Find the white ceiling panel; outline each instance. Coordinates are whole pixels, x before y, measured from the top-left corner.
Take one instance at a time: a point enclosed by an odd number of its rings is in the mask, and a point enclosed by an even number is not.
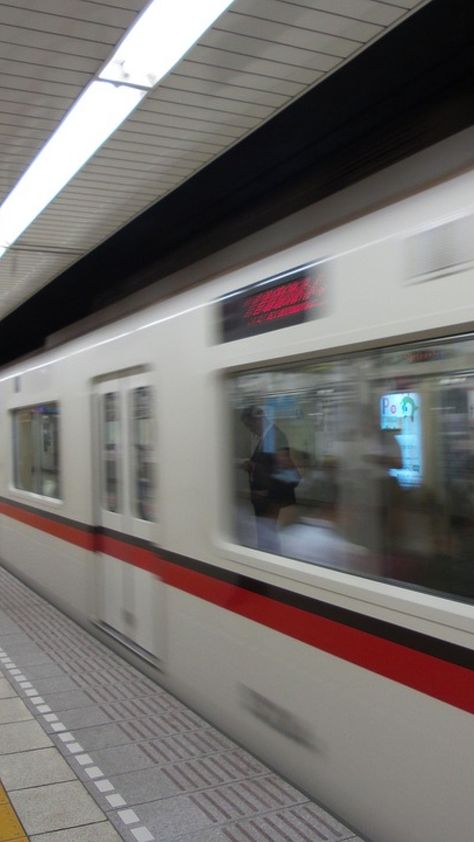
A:
[[[43,50],[36,45],[25,46],[9,42],[5,37],[6,33],[2,27],[0,34],[0,59],[10,62],[12,67],[18,62],[31,67],[31,78],[37,78],[39,67],[43,73],[48,74],[50,68],[56,68],[61,70],[61,74],[68,74],[68,82],[75,79],[85,85],[99,69],[101,62],[94,58],[80,54],[69,54],[66,49],[55,51],[47,48]],[[104,59],[110,51],[106,49]],[[62,75],[65,82],[67,75]]]
[[[285,2],[277,0],[259,0],[258,4],[249,0],[245,0],[239,7],[238,13],[232,12],[227,16],[230,20],[230,31],[246,34],[258,33],[260,25],[267,38],[276,36],[275,40],[281,40],[281,23],[285,28],[284,39],[288,43],[307,48],[319,49],[319,36],[324,34],[336,37],[336,44],[338,38],[364,43],[380,34],[381,26],[340,15],[331,14],[306,8],[302,5],[298,8]]]
[[[35,9],[25,9],[18,5],[7,5],[3,3],[0,7],[0,25],[10,27],[12,31],[22,32],[27,37],[53,38],[58,35],[65,44],[69,44],[87,42],[100,44],[104,43],[113,46],[123,34],[130,22],[132,17],[119,13],[123,20],[123,25],[116,19],[119,15],[115,13],[113,17],[113,26],[111,20],[98,23],[91,19],[83,18],[65,14],[56,14],[49,11],[38,11],[41,5],[37,4]],[[80,4],[81,8],[87,6],[90,14],[92,4]],[[78,4],[69,2],[70,7]],[[45,6],[50,7],[49,1]]]
[[[211,116],[216,116],[214,112],[220,112],[225,116],[241,114],[252,118],[267,119],[278,105],[271,105],[255,102],[250,92],[240,89],[231,92],[230,98],[227,91],[222,92],[226,95],[218,95],[217,91],[212,92],[206,91],[197,91],[181,88],[179,96],[177,98],[176,88],[159,88],[154,95],[150,95],[150,101],[168,103],[176,108],[176,100],[179,99],[179,107],[184,107],[189,116],[192,116],[194,108],[202,116],[205,110],[209,110]],[[280,97],[278,102],[280,106],[284,98]],[[197,86],[200,80],[196,80]]]
[[[69,102],[77,98],[82,89],[83,85],[76,83],[66,83],[62,77],[62,73],[56,70],[57,78],[54,80],[50,78],[46,80],[41,78],[34,70],[34,79],[30,66],[24,66],[16,62],[1,61],[0,70],[2,81],[2,99],[8,93],[19,101],[21,97],[29,96],[30,100],[36,98],[38,94],[45,98],[61,98]],[[25,70],[24,74],[18,74],[18,68]],[[63,107],[68,107],[66,101]]]
[[[222,149],[222,144],[215,142],[214,136],[210,134],[210,141],[188,137],[181,137],[178,132],[161,125],[159,131],[153,131],[152,127],[148,128],[137,122],[133,124],[129,121],[124,128],[117,132],[114,138],[123,147],[136,144],[137,154],[141,148],[146,147],[147,153],[151,148],[156,150],[156,155],[175,155],[181,157],[190,157],[197,160],[207,160]]]
[[[150,94],[145,105],[140,110],[140,115],[151,114],[161,120],[161,116],[170,117],[176,116],[187,121],[192,126],[193,120],[213,127],[217,125],[226,127],[235,126],[239,128],[253,128],[257,120],[267,117],[272,110],[261,106],[242,103],[230,103],[218,98],[216,102],[207,97],[182,94],[178,97],[164,99],[161,94]]]
[[[25,20],[24,12],[28,11],[28,21],[34,21],[38,19],[34,16],[41,16],[51,21],[50,25],[54,27],[54,18],[63,22],[70,20],[76,23],[81,22],[87,25],[99,24],[110,27],[111,23],[124,29],[128,28],[136,13],[143,8],[143,0],[126,0],[122,3],[113,1],[109,4],[105,2],[94,2],[94,0],[41,0],[3,0],[2,4],[3,10],[2,15],[12,15],[11,19],[23,26]],[[109,12],[113,6],[113,18]]]
[[[249,120],[245,121],[239,125],[221,122],[217,119],[207,120],[204,116],[201,120],[197,116],[191,117],[182,116],[168,112],[173,110],[164,109],[159,102],[156,109],[136,112],[137,116],[129,120],[129,127],[135,126],[140,133],[143,125],[143,131],[153,133],[155,129],[164,132],[166,136],[176,137],[178,139],[184,135],[190,140],[194,139],[204,141],[208,139],[210,143],[216,143],[221,137],[230,143],[247,132]],[[180,106],[176,106],[177,111]]]
[[[235,0],[229,9],[146,98],[139,107],[0,260],[0,319],[82,256],[286,106],[424,4],[427,0],[265,0]],[[88,83],[95,77],[115,46],[146,4],[143,0],[0,0],[0,200],[4,199]]]
[[[225,48],[203,46],[200,42],[192,51],[192,62],[220,70],[235,71],[287,82],[296,82],[310,86],[322,78],[324,74],[296,65],[272,61],[260,56],[254,48],[252,54],[237,53]],[[187,54],[189,59],[191,54]]]
[[[268,61],[286,64],[290,64],[312,70],[331,70],[339,64],[342,57],[350,56],[349,44],[339,39],[339,53],[333,52],[318,51],[310,47],[306,48],[287,44],[285,33],[285,27],[279,27],[282,37],[286,39],[280,42],[272,37],[268,39],[263,37],[264,33],[262,25],[254,31],[259,34],[249,35],[230,32],[224,29],[212,29],[201,42],[204,46],[208,46],[223,50],[239,53],[246,56],[262,58]],[[320,43],[328,37],[321,36]],[[353,49],[360,45],[352,45]]]
[[[117,8],[133,11],[137,13],[141,11],[145,5],[143,1],[144,0],[85,0],[80,4],[86,6],[90,2],[96,3],[102,7],[107,7],[112,8],[114,15]]]
[[[260,101],[259,96],[267,94],[278,97],[278,102],[271,103],[279,106],[283,105],[290,98],[297,96],[304,91],[304,84],[293,82],[273,76],[245,72],[241,73],[234,69],[207,64],[196,61],[183,61],[179,68],[179,72],[175,71],[162,84],[163,89],[179,90],[183,89],[196,90],[203,93],[225,95],[231,98],[236,95],[240,98],[245,92],[256,101]]]
[[[399,19],[402,3],[395,3],[377,2],[377,0],[303,0],[293,19],[288,23],[301,25],[302,18],[309,14],[328,13],[317,18],[310,17],[306,18],[311,21],[311,26],[324,27],[326,23],[331,29],[321,29],[320,31],[334,32],[332,18],[339,17],[344,25],[349,21],[353,21],[357,23],[367,22],[384,27],[390,25]],[[270,20],[285,20],[288,8],[292,5],[283,0],[279,2],[272,2],[272,0],[263,0],[263,4],[274,6],[266,11]],[[254,14],[258,8],[258,14],[261,15],[261,8],[260,0],[257,5],[253,0],[246,0],[238,4],[238,11],[243,13]]]
[[[67,57],[71,54],[96,60],[97,64],[101,64],[111,51],[114,45],[124,32],[120,30],[103,28],[103,41],[98,33],[95,37],[89,37],[84,33],[81,38],[80,32],[81,26],[77,25],[69,28],[69,20],[64,20],[64,32],[51,32],[46,30],[33,28],[28,25],[23,28],[1,22],[1,37],[9,44],[22,47],[37,49]]]

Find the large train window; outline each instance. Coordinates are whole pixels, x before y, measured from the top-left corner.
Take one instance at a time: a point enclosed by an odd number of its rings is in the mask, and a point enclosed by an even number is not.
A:
[[[349,357],[237,374],[230,380],[230,396],[233,412],[233,532],[238,543],[307,562],[468,599],[474,599],[474,339],[463,339],[356,354]]]
[[[30,407],[12,410],[13,440],[13,469],[14,487],[53,498],[60,498],[59,453],[59,404],[51,402]]]

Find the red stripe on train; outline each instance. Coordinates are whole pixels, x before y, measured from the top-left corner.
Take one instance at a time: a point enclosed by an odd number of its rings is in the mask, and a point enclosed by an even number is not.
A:
[[[474,671],[366,632],[289,605],[161,558],[159,553],[107,535],[87,533],[79,527],[70,526],[24,510],[8,503],[0,503],[1,513],[76,545],[112,556],[157,575],[167,584],[266,626],[309,645],[466,711],[474,714]]]
[[[95,549],[95,535],[81,528],[59,522],[52,519],[46,515],[32,512],[22,508],[4,502],[0,502],[0,513],[68,542],[92,551]]]
[[[159,575],[165,583],[264,625],[319,649],[469,712],[474,714],[474,671],[371,634],[322,617],[206,575],[160,558],[159,554],[107,536],[99,536],[98,543],[100,551]]]

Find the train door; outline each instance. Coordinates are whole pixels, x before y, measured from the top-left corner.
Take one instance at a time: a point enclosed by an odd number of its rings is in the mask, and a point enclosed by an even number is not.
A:
[[[156,635],[159,591],[159,581],[153,574],[134,565],[133,556],[136,549],[145,546],[151,540],[155,519],[155,428],[153,392],[148,373],[140,372],[103,380],[95,384],[96,450],[96,487],[97,517],[102,537],[101,550],[98,554],[97,610],[99,623],[109,632],[145,655],[157,655]],[[127,561],[121,560],[115,555],[122,555]]]

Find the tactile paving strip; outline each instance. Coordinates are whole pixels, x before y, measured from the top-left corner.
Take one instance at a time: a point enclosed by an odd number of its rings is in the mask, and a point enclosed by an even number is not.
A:
[[[6,656],[0,662],[11,682],[64,757],[126,842],[273,842],[356,842],[360,838],[283,780],[98,641],[0,567],[0,615],[12,623],[7,633],[1,633],[5,626],[0,621],[0,644]]]

